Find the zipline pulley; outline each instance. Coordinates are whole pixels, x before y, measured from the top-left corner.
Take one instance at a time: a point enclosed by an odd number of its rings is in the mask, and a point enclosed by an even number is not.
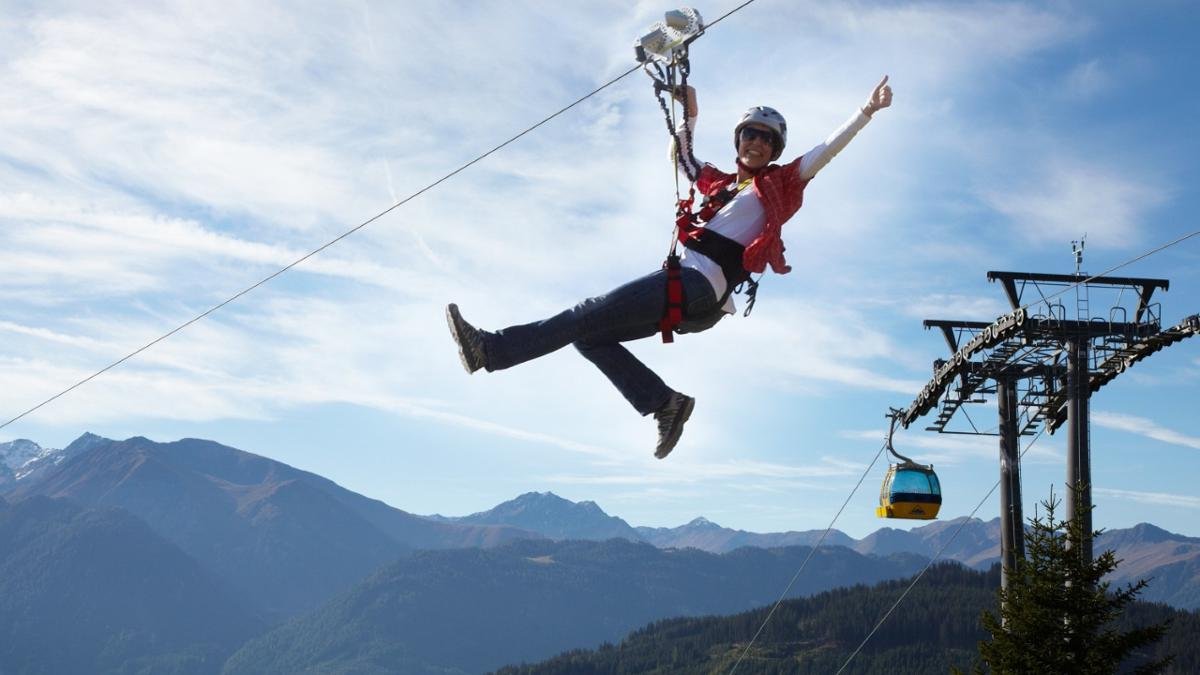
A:
[[[688,6],[665,13],[664,21],[653,24],[648,32],[639,39],[635,45],[635,54],[639,63],[654,61],[666,64],[672,63],[681,57],[686,60],[687,46],[704,32],[703,20],[698,11]]]

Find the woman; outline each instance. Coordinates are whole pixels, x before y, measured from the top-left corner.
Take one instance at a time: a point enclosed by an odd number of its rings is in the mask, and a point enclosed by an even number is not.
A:
[[[734,287],[754,273],[762,273],[768,264],[778,274],[788,273],[780,232],[783,224],[800,208],[807,183],[868,123],[874,113],[891,105],[892,93],[885,75],[862,107],[822,143],[786,165],[770,164],[782,154],[788,137],[785,119],[774,109],[762,106],[748,109],[734,129],[737,174],[726,174],[684,152],[700,193],[706,197],[699,214],[703,223],[680,236],[685,249],[680,259],[684,317],[673,330],[684,334],[706,330],[735,310],[731,295]],[[673,390],[619,343],[651,336],[660,330],[667,304],[667,269],[663,269],[583,302],[548,319],[491,332],[477,329],[463,319],[455,303],[447,306],[447,320],[467,372],[503,370],[572,344],[603,372],[640,414],[654,416],[659,427],[655,456],[664,459],[676,445],[695,404],[694,398]],[[683,93],[688,129],[694,128],[698,108],[693,87]]]

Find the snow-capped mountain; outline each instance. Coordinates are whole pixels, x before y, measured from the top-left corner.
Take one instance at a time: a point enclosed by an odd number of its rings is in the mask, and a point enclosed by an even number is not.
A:
[[[9,469],[15,471],[31,461],[55,450],[43,448],[35,442],[25,439],[17,439],[12,441],[0,444],[0,465],[4,465]]]
[[[0,489],[13,484],[17,481],[25,478],[43,466],[61,461],[61,449],[44,448],[35,442],[27,439],[17,439],[0,444]]]
[[[86,433],[65,448],[60,449],[43,447],[31,440],[20,439],[0,444],[0,492],[15,488],[16,483],[39,477],[68,459],[84,452],[106,439],[91,433]]]

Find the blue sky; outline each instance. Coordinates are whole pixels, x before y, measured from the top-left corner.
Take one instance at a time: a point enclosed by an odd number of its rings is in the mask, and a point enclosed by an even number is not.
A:
[[[667,347],[649,339],[632,347],[674,387],[698,397],[696,413],[670,459],[653,460],[654,430],[572,349],[498,374],[463,374],[441,316],[447,301],[487,329],[537,319],[656,268],[668,243],[674,186],[662,121],[646,77],[636,74],[285,275],[106,375],[0,431],[0,442],[22,437],[59,448],[87,430],[113,438],[209,438],[308,469],[407,511],[462,516],[531,490],[590,500],[636,525],[675,526],[699,515],[754,532],[824,528],[883,441],[887,406],[907,406],[946,349],[939,334],[922,329],[923,318],[990,320],[1008,308],[987,270],[1072,272],[1071,241],[1087,233],[1085,271],[1099,272],[1197,228],[1197,140],[1189,127],[1200,110],[1194,6],[1183,2],[927,3],[758,1],[713,28],[691,51],[701,111],[696,144],[700,157],[731,167],[730,128],[745,107],[770,104],[788,116],[791,157],[820,141],[862,103],[881,75],[889,74],[896,98],[808,188],[804,209],[784,228],[793,274],[766,278],[755,311]],[[632,66],[633,39],[671,6],[652,2],[512,3],[134,3],[100,9],[87,2],[6,2],[0,20],[0,410],[6,420],[282,267]],[[1199,342],[1183,342],[1138,365],[1092,398],[1096,525],[1122,528],[1144,521],[1200,537]],[[896,436],[899,450],[936,465],[945,490],[944,516],[968,514],[999,475],[995,439],[935,435],[918,424]],[[1121,270],[1123,275],[1169,278],[1171,290],[1159,296],[1165,325],[1200,311],[1200,237]],[[1023,463],[1026,512],[1065,478],[1063,433],[1038,440]],[[887,523],[872,516],[884,465],[878,464],[836,526],[857,537]],[[994,426],[995,407],[982,405],[971,416]],[[735,4],[698,7],[711,20]],[[997,516],[995,495],[978,515]]]

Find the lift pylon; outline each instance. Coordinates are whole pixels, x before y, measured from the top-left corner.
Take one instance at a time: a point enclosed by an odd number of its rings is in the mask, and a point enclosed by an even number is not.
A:
[[[1068,500],[1068,519],[1082,518],[1087,541],[1080,554],[1091,560],[1091,464],[1088,425],[1090,396],[1132,365],[1163,348],[1200,333],[1200,315],[1192,315],[1172,327],[1162,329],[1159,304],[1151,301],[1155,290],[1168,290],[1168,280],[1085,275],[1077,269],[1075,275],[989,271],[987,280],[1000,283],[1013,310],[990,323],[974,321],[925,320],[926,329],[940,329],[950,349],[950,358],[935,360],[932,377],[899,419],[904,428],[935,409],[938,411],[926,430],[948,433],[998,436],[1000,445],[1002,586],[1007,586],[1009,569],[1024,555],[1024,526],[1021,503],[1019,438],[1045,429],[1052,433],[1067,424],[1067,484],[1082,491],[1086,513],[1076,513],[1074,500]],[[997,397],[1000,418],[998,432],[980,431],[963,406],[988,402],[988,395]],[[1089,316],[1096,296],[1116,296],[1106,317]],[[1075,319],[1068,318],[1065,305],[1056,300],[1072,288],[1078,290]],[[1038,300],[1025,302],[1032,290]]]

